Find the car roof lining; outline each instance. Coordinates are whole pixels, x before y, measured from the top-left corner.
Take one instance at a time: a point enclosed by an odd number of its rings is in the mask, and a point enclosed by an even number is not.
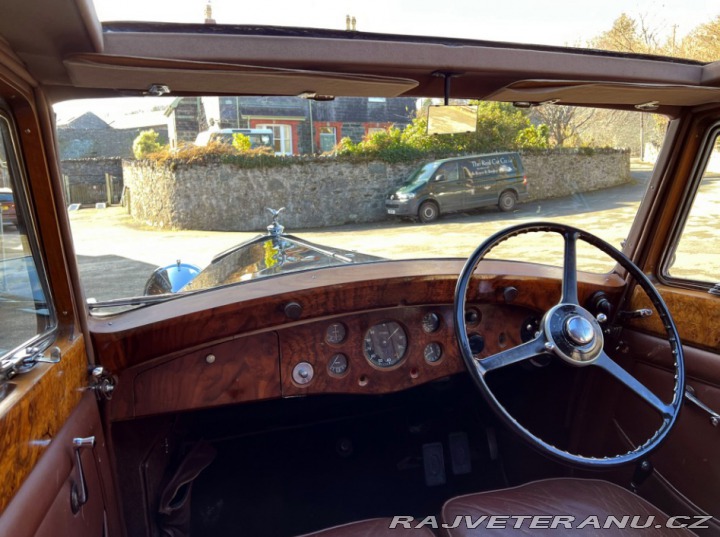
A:
[[[443,79],[434,75],[439,71],[456,74],[451,83],[452,98],[526,100],[558,98],[567,103],[630,106],[638,100],[667,102],[667,106],[692,106],[715,101],[713,88],[720,85],[720,62],[704,64],[687,60],[580,49],[432,37],[406,36],[300,28],[160,23],[108,23],[100,25],[91,0],[6,0],[3,5],[4,16],[0,21],[0,35],[46,93],[67,97],[86,95],[91,87],[121,95],[142,93],[151,84],[167,84],[175,94],[254,94],[293,95],[305,90],[334,95],[442,97],[444,90]],[[557,88],[527,86],[530,81],[559,81]],[[130,58],[134,61],[122,65],[116,58]],[[653,98],[654,91],[662,92],[662,99]],[[319,87],[305,87],[312,81]]]

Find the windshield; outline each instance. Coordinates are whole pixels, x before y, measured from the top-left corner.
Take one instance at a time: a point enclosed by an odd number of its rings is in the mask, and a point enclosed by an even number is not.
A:
[[[438,162],[432,162],[420,167],[409,175],[408,178],[403,185],[408,187],[425,183],[431,177],[435,170],[439,167],[440,163]]]
[[[668,125],[665,117],[648,113],[547,105],[526,109],[508,103],[479,102],[477,132],[451,135],[427,135],[427,99],[344,97],[322,103],[295,97],[229,97],[225,96],[72,101],[56,105],[57,129],[66,199],[85,297],[95,302],[147,295],[181,293],[245,282],[287,272],[363,262],[441,257],[466,258],[483,239],[512,224],[534,221],[555,221],[586,229],[619,248],[628,235]],[[553,265],[562,265],[562,241],[554,237],[509,240],[491,253],[492,257]],[[254,145],[246,135],[196,145],[199,135],[208,131],[210,121],[224,131],[271,132],[274,146]],[[580,248],[579,268],[603,273],[615,265],[596,250]]]
[[[409,35],[416,35],[598,49],[602,50],[671,56],[708,62],[720,59],[720,46],[717,39],[720,17],[715,4],[702,0],[668,0],[660,3],[652,0],[637,0],[631,3],[621,0],[591,3],[568,0],[554,1],[550,10],[545,4],[526,0],[510,0],[502,4],[502,9],[489,9],[485,3],[467,0],[451,0],[443,2],[417,0],[412,3],[371,0],[360,2],[315,1],[310,10],[305,3],[280,0],[269,10],[266,4],[257,2],[239,4],[233,0],[202,0],[195,2],[124,0],[94,0],[97,13],[101,21],[157,21],[166,22],[299,27]]]

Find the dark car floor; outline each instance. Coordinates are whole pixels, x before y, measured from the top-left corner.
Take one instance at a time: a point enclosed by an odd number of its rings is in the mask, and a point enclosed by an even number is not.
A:
[[[291,536],[350,521],[383,516],[410,515],[421,517],[438,513],[445,500],[461,494],[500,488],[516,483],[517,476],[536,478],[556,475],[561,469],[521,444],[497,422],[468,378],[461,376],[404,392],[380,397],[329,396],[271,402],[260,413],[231,411],[193,414],[188,424],[191,438],[208,440],[218,453],[213,463],[198,476],[192,488],[192,536],[218,535]],[[470,454],[469,464],[461,455],[466,448]],[[238,434],[227,434],[234,426]]]

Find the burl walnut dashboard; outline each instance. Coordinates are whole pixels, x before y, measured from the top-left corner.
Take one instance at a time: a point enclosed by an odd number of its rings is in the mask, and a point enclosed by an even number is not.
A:
[[[461,260],[427,260],[390,262],[332,268],[289,275],[186,297],[108,319],[89,319],[89,329],[96,360],[116,376],[117,382],[113,397],[106,407],[110,419],[125,419],[156,414],[277,398],[327,394],[380,394],[402,390],[465,371],[454,335],[453,295]],[[560,269],[514,263],[484,262],[484,273],[472,281],[465,318],[474,354],[481,358],[512,347],[533,336],[541,316],[560,299]],[[623,279],[612,275],[584,275],[579,282],[579,296],[583,302],[600,289],[616,297],[622,289]]]
[[[380,394],[402,390],[464,371],[465,367],[455,341],[452,305],[421,306],[388,308],[325,318],[213,344],[179,355],[162,358],[126,371],[119,384],[113,415],[117,419],[274,398],[321,394]],[[525,307],[471,304],[466,310],[466,324],[475,349],[481,358],[522,343],[523,331],[532,330],[539,317]]]

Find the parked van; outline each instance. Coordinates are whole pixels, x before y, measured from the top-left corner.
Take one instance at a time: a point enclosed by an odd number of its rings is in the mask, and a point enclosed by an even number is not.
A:
[[[503,211],[512,211],[518,202],[528,198],[527,177],[519,154],[515,152],[467,156],[440,160],[428,163],[415,170],[407,179],[401,187],[391,194],[385,202],[387,213],[392,215],[418,217],[421,222],[433,222],[440,214],[477,208],[496,204]]]

